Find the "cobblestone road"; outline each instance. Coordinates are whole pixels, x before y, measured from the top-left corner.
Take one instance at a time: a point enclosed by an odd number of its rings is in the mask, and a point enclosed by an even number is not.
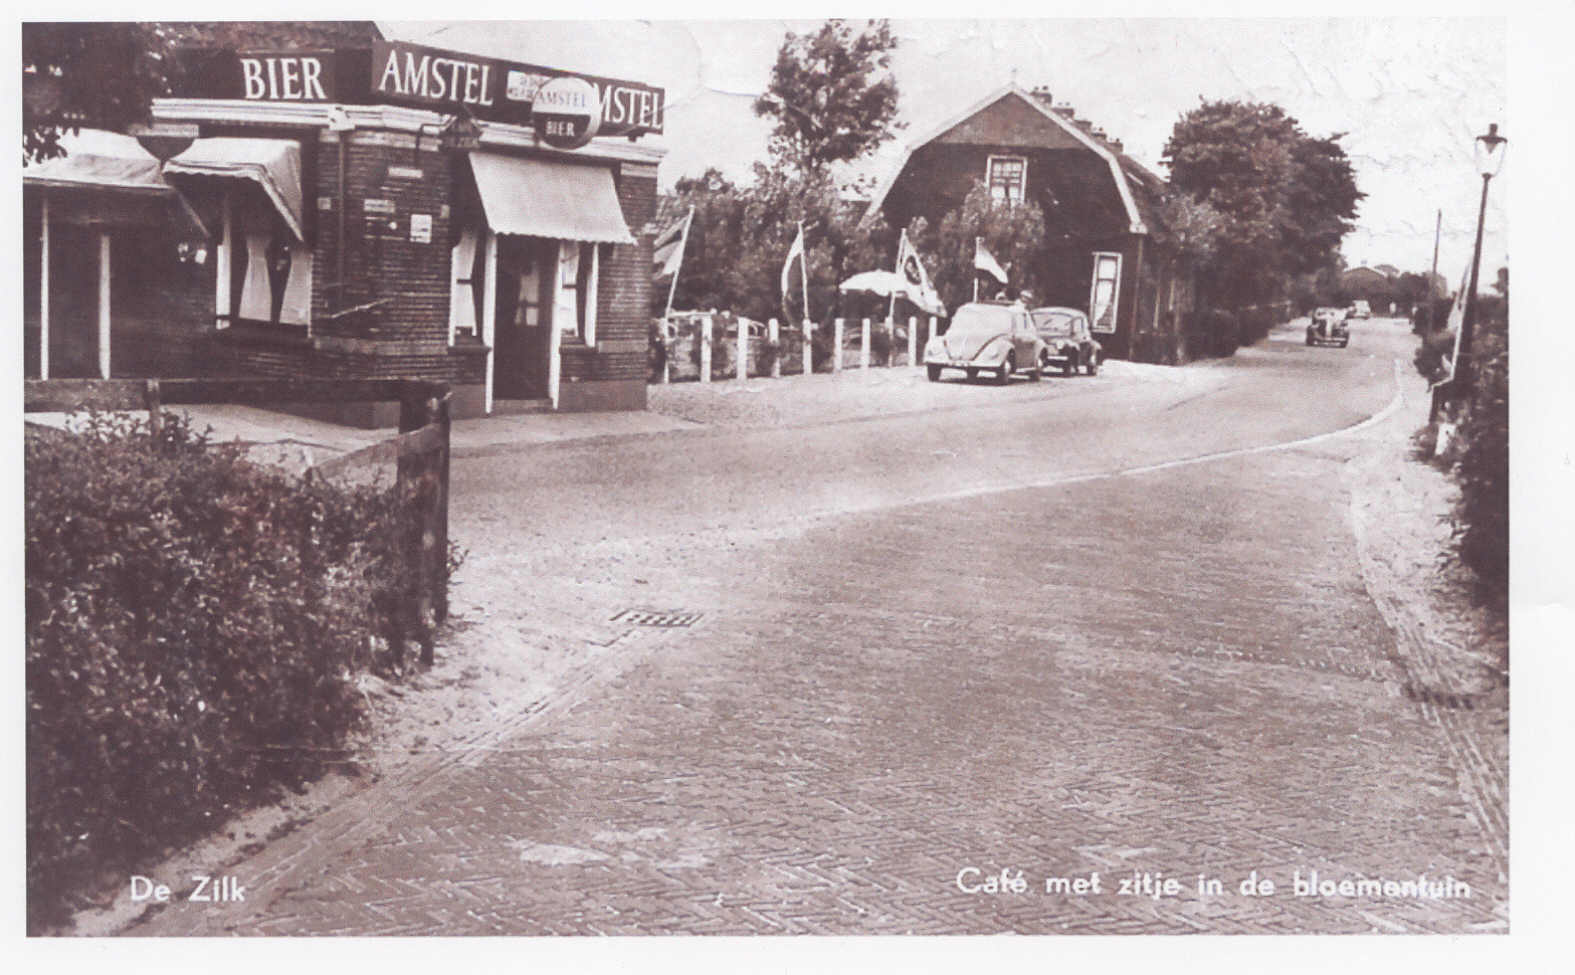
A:
[[[1297,447],[1133,474],[876,506],[762,527],[688,532],[680,560],[667,539],[587,538],[570,573],[541,573],[522,607],[578,592],[579,606],[607,621],[622,607],[699,612],[692,627],[617,626],[607,662],[545,708],[442,762],[376,788],[234,869],[250,886],[246,905],[170,907],[128,933],[381,934],[1448,932],[1503,930],[1507,917],[1503,854],[1463,785],[1460,758],[1423,706],[1400,693],[1407,676],[1393,637],[1363,587],[1340,470],[1362,441],[1339,437]],[[1469,897],[1297,896],[1292,882],[1317,878],[1466,883]],[[968,883],[1021,870],[1027,892],[964,893],[957,881]],[[1047,877],[1088,878],[1098,872],[1100,893],[1046,893]],[[1208,396],[1189,407],[1199,427],[1223,422]],[[1162,893],[1123,895],[1121,880],[1146,874]],[[1277,885],[1266,897],[1239,892],[1253,872]],[[1143,452],[1124,443],[1107,448],[1129,461]],[[1220,892],[1199,894],[1199,877],[1221,881]],[[515,569],[539,557],[515,552]],[[639,572],[639,589],[616,581]]]

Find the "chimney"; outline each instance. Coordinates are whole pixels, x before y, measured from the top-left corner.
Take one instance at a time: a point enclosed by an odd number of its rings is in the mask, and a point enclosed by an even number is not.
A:
[[[1111,150],[1117,153],[1121,153],[1124,149],[1124,145],[1122,141],[1118,139],[1110,139],[1107,144]]]
[[[1047,86],[1039,85],[1033,88],[1031,93],[1036,100],[1047,106],[1053,106],[1053,97]]]
[[[1075,113],[1073,106],[1065,102],[1053,106],[1053,111],[1062,116],[1069,119],[1074,117]]]

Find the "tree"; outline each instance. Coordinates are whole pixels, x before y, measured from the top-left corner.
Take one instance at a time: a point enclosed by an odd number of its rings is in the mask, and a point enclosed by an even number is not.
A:
[[[170,91],[170,63],[162,36],[154,25],[134,23],[31,22],[22,24],[23,139],[24,160],[40,160],[63,154],[59,141],[62,132],[88,127],[122,130],[129,124],[148,121],[151,99]]]
[[[1285,294],[1295,275],[1318,273],[1336,259],[1340,242],[1352,227],[1361,194],[1338,134],[1313,139],[1278,105],[1221,101],[1204,103],[1179,118],[1163,152],[1173,188],[1214,209],[1223,217],[1214,258],[1201,267],[1200,283],[1211,300],[1236,307]]]
[[[979,238],[1008,273],[1010,291],[1030,290],[1045,294],[1041,274],[1047,227],[1044,214],[1037,202],[1027,200],[1010,205],[994,201],[984,181],[976,179],[959,207],[943,215],[938,226],[931,228],[923,218],[918,218],[909,226],[909,236],[921,254],[930,256],[926,266],[943,303],[950,309],[973,299],[975,241]],[[992,282],[983,293],[987,296],[999,286]]]
[[[898,42],[886,20],[869,21],[859,28],[843,20],[829,20],[815,34],[788,34],[779,50],[765,93],[754,102],[755,114],[776,120],[769,148],[775,160],[805,175],[822,171],[831,164],[856,159],[893,137],[898,95],[896,80],[890,73],[890,57]]]

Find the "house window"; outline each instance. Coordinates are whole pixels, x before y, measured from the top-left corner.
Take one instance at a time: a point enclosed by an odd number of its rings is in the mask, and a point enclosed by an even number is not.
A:
[[[987,179],[992,203],[1013,206],[1025,200],[1026,182],[1026,158],[1016,156],[990,156],[988,162]]]
[[[1118,298],[1121,267],[1121,254],[1112,252],[1094,252],[1094,265],[1089,306],[1093,331],[1111,333],[1116,331]]]
[[[484,267],[483,231],[471,227],[463,230],[451,249],[451,285],[449,342],[452,346],[457,336],[476,336],[482,314]]]

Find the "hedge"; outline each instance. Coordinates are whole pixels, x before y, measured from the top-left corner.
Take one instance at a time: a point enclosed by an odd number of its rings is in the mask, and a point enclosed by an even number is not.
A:
[[[235,811],[276,796],[281,787],[298,786],[343,756],[348,736],[364,718],[353,681],[358,671],[390,665],[379,649],[389,632],[385,617],[408,578],[390,522],[398,503],[392,491],[315,483],[252,464],[237,449],[210,446],[177,415],[166,415],[157,434],[142,422],[97,415],[77,435],[30,429],[25,444],[26,526],[27,876],[29,929],[59,922],[71,907],[73,892],[205,833]]]

